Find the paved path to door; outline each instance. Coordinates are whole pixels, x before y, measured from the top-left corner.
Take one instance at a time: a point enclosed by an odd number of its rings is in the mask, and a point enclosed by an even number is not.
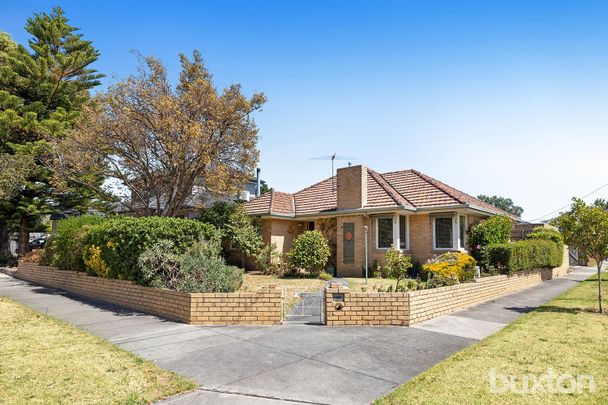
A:
[[[514,294],[412,327],[331,327],[295,324],[267,327],[249,327],[241,326],[207,327],[185,325],[132,311],[73,296],[57,290],[31,284],[0,274],[0,294],[98,335],[163,367],[193,378],[203,389],[168,400],[166,404],[278,404],[301,403],[338,404],[366,404],[454,353],[474,343],[551,298],[572,287],[593,273],[592,269],[578,268],[566,277],[549,281]]]

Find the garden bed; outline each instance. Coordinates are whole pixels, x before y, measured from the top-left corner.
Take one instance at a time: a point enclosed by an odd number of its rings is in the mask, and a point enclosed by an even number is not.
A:
[[[517,272],[510,275],[500,275],[486,277],[469,282],[443,287],[407,292],[357,292],[333,283],[325,292],[326,324],[331,325],[397,325],[402,326],[414,324],[478,304],[543,282],[550,279],[567,275],[569,268],[567,257],[567,247],[564,251],[565,259],[560,267]]]
[[[317,291],[325,286],[326,282],[317,278],[282,277],[270,275],[251,274],[245,273],[242,285],[238,292],[247,292],[256,291],[259,287],[270,284],[275,284],[280,287],[291,289],[295,291],[305,291],[312,292]],[[376,291],[379,289],[385,289],[396,284],[396,280],[387,278],[369,278],[367,285],[364,278],[344,278],[349,284],[350,291]]]

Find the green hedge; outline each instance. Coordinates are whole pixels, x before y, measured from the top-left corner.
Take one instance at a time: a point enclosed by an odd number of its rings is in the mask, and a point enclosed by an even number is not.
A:
[[[490,264],[496,267],[502,273],[509,274],[523,270],[529,270],[537,268],[553,268],[561,265],[563,258],[563,247],[559,244],[550,240],[534,239],[515,242],[489,245],[487,249]]]
[[[142,252],[161,240],[169,240],[173,242],[173,253],[181,254],[201,239],[211,239],[217,237],[217,230],[212,225],[193,220],[176,218],[156,217],[135,218],[131,217],[117,217],[91,227],[84,241],[84,252],[83,256],[87,272],[103,277],[132,280],[141,284],[146,284],[138,265],[138,259]]]
[[[554,229],[541,227],[537,227],[532,230],[532,232],[527,235],[527,239],[533,239],[550,240],[555,242],[563,246],[564,241],[563,236],[559,231]]]
[[[45,264],[57,267],[61,269],[79,271],[85,271],[85,265],[83,259],[84,239],[91,226],[99,224],[108,219],[100,216],[86,215],[71,217],[58,221],[56,228],[52,235],[48,240],[45,246],[43,261]]]

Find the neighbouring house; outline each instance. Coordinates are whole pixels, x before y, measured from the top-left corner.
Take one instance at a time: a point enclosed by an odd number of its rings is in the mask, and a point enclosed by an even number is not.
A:
[[[375,261],[383,265],[386,251],[392,246],[412,256],[413,260],[422,263],[432,256],[449,251],[466,250],[466,231],[468,227],[486,217],[494,215],[507,215],[516,220],[513,216],[493,206],[415,170],[405,170],[380,174],[364,165],[339,168],[336,175],[293,194],[273,191],[245,203],[247,214],[259,218],[264,243],[275,244],[279,252],[289,252],[295,238],[304,231],[318,229],[326,235],[332,249],[331,264],[336,268],[339,276],[362,276],[366,263],[370,268]]]
[[[251,198],[260,196],[261,187],[262,181],[260,175],[261,170],[257,167],[255,177],[250,178],[240,189],[235,195],[227,195],[221,196],[208,194],[204,189],[195,185],[191,191],[191,194],[182,205],[177,215],[178,217],[189,218],[196,218],[199,214],[200,207],[207,207],[218,201],[249,201]],[[150,215],[148,211],[157,209],[157,201],[151,198],[147,207],[142,203],[135,211],[121,203],[115,203],[114,213],[138,216],[143,215]],[[164,209],[166,201],[166,197],[161,197],[160,202],[160,210]]]
[[[512,241],[522,240],[526,239],[528,234],[529,234],[536,228],[542,227],[543,228],[557,230],[557,228],[547,223],[542,222],[538,223],[533,223],[522,221],[520,221],[513,226],[510,237]]]

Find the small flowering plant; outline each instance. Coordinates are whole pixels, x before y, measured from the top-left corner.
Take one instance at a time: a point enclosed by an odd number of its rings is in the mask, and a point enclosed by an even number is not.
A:
[[[439,277],[449,279],[458,282],[468,281],[474,278],[476,262],[474,258],[468,254],[460,252],[448,252],[429,259],[423,267],[426,272],[432,277]]]

